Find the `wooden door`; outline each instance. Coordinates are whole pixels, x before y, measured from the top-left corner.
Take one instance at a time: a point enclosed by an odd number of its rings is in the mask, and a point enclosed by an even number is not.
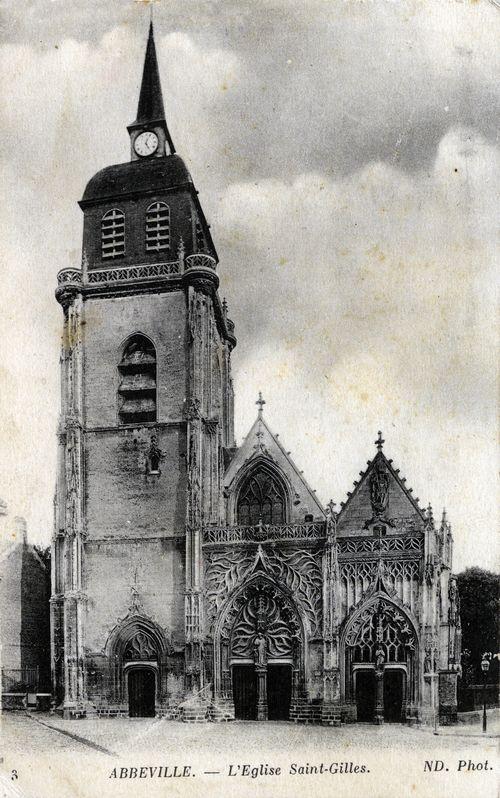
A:
[[[287,664],[281,665],[278,664],[268,665],[267,679],[268,720],[289,720],[292,680],[292,671],[291,666]]]
[[[384,674],[384,720],[387,722],[402,722],[404,690],[404,675],[402,671],[397,669],[385,669]]]
[[[357,721],[367,722],[371,722],[374,718],[376,698],[376,691],[375,674],[374,670],[368,670],[358,669],[355,674],[357,717]]]
[[[128,680],[129,708],[129,717],[155,717],[155,687],[156,683],[154,670],[148,668],[134,668],[129,671]]]
[[[255,669],[253,665],[235,665],[232,670],[233,690],[233,696],[235,708],[235,718],[245,720],[257,720],[257,685]]]

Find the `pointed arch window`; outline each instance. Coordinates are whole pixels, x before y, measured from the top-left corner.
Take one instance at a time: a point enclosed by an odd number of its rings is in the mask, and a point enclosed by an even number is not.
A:
[[[124,214],[121,210],[114,208],[103,215],[101,222],[101,250],[103,259],[111,259],[123,257],[125,253],[125,218]]]
[[[118,399],[119,417],[122,423],[147,422],[156,420],[156,386],[157,364],[155,347],[149,339],[142,335],[136,334],[129,339],[125,346],[119,367],[120,381],[118,392]]]
[[[286,497],[280,482],[269,472],[263,470],[252,474],[244,483],[239,494],[237,504],[237,518],[238,524],[246,526],[255,526],[261,521],[265,524],[281,524],[285,522]]]
[[[170,249],[170,208],[165,202],[154,202],[147,208],[146,215],[146,251],[153,252]]]

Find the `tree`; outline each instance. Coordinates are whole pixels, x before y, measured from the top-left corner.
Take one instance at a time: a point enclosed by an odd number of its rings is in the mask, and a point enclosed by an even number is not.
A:
[[[469,662],[464,662],[466,669],[463,680],[469,682],[481,683],[483,679],[481,668],[481,661],[483,653],[489,651],[494,655],[499,652],[499,631],[498,620],[500,589],[500,575],[475,567],[466,569],[457,576],[460,601],[460,612],[462,631],[462,652],[469,652]],[[488,680],[494,683],[498,678],[498,659],[494,658],[492,662]]]
[[[34,545],[34,548],[41,560],[45,565],[48,571],[50,576],[51,562],[51,547],[49,546],[45,547],[36,545]]]

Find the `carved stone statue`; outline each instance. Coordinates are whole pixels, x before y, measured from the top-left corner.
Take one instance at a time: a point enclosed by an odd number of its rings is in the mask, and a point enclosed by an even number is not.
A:
[[[375,654],[375,664],[377,669],[381,668],[385,660],[385,654],[383,648],[380,646],[376,649]]]
[[[430,647],[426,647],[425,651],[424,662],[424,673],[430,673],[432,668],[432,660],[431,651]]]
[[[389,486],[389,475],[383,461],[379,460],[376,465],[370,479],[370,495],[372,507],[375,516],[379,516],[383,514],[387,508],[388,504]]]
[[[453,626],[458,625],[459,621],[460,607],[460,603],[458,589],[456,579],[455,577],[451,577],[449,581],[448,588],[449,608],[448,615],[449,623]]]
[[[146,467],[147,473],[159,473],[161,461],[165,456],[165,455],[158,446],[158,439],[155,433],[151,437],[150,446],[147,453],[146,460]]]
[[[254,639],[254,654],[255,664],[261,666],[266,666],[266,652],[267,646],[266,639],[263,634],[259,631],[256,635]]]

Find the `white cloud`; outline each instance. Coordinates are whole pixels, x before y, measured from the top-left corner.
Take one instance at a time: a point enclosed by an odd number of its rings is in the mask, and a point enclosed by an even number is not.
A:
[[[221,258],[222,291],[228,295],[240,342],[235,354],[238,431],[244,434],[253,417],[256,392],[262,388],[268,400],[266,411],[322,499],[341,498],[371,452],[371,442],[381,424],[389,448],[422,498],[447,504],[458,534],[457,565],[474,560],[492,565],[494,393],[492,360],[496,346],[493,282],[499,157],[487,135],[478,132],[494,109],[495,24],[484,2],[472,20],[469,4],[439,3],[414,4],[411,15],[401,13],[401,5],[343,4],[325,17],[327,5],[286,2],[286,11],[274,2],[256,16],[252,4],[226,4],[227,13],[202,26],[194,9],[185,26],[157,39],[166,109],[174,140],[197,180]],[[76,203],[96,169],[128,158],[127,124],[134,119],[144,51],[136,22],[113,28],[93,43],[77,31],[42,49],[36,40],[0,47],[2,108],[2,182],[5,200],[0,221],[3,260],[0,372],[2,379],[0,449],[9,466],[1,474],[0,492],[15,513],[27,515],[34,538],[50,530],[58,392],[57,366],[61,313],[52,296],[58,269],[80,262],[81,214]],[[91,30],[93,13],[102,21],[102,4],[80,4],[81,30]],[[473,522],[477,528],[475,551],[466,552],[464,529]],[[69,12],[62,22],[69,28],[76,15]]]
[[[498,152],[470,130],[453,129],[441,141],[432,170],[410,176],[382,163],[373,163],[337,183],[319,175],[301,175],[290,184],[274,180],[230,186],[221,205],[220,222],[225,250],[236,246],[238,254],[228,268],[233,303],[237,305],[244,330],[236,354],[238,432],[243,433],[252,421],[257,390],[266,391],[267,411],[323,500],[333,493],[337,499],[349,489],[348,475],[354,477],[372,451],[371,441],[380,425],[386,432],[389,452],[404,459],[405,473],[424,501],[447,504],[457,532],[457,560],[463,564],[471,556],[465,542],[471,518],[477,519],[474,556],[487,563],[491,555],[490,520],[497,513],[494,462],[496,332],[493,318],[494,285],[490,282],[499,192]],[[465,462],[471,477],[464,492]]]

